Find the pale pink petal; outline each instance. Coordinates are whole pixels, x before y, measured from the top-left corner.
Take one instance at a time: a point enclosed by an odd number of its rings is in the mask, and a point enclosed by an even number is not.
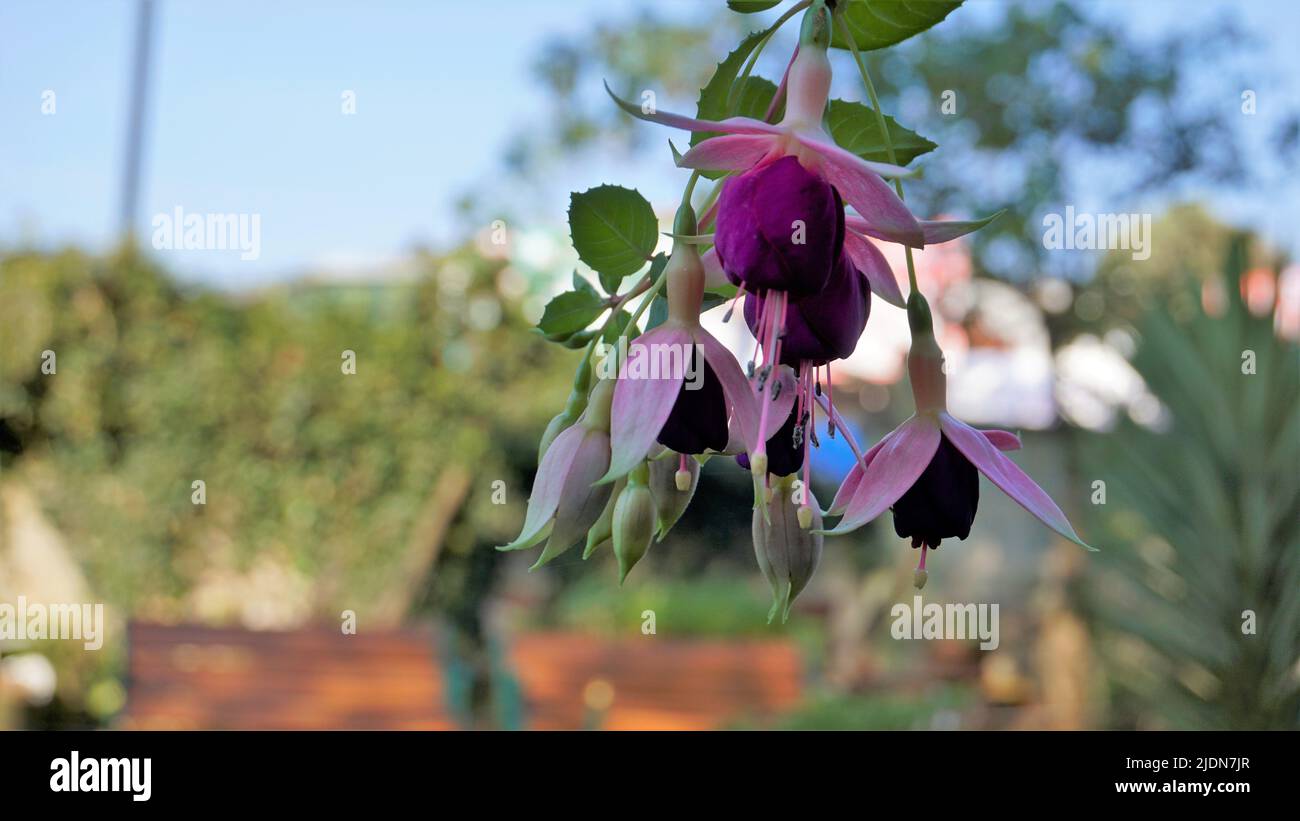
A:
[[[714,137],[703,141],[688,151],[678,162],[680,167],[711,171],[742,171],[753,167],[776,147],[777,137],[771,135],[733,134]]]
[[[712,202],[700,216],[698,224],[700,230],[705,231],[711,226],[716,218],[719,208],[720,198],[716,198]]]
[[[718,132],[736,134],[781,134],[785,131],[777,126],[747,117],[732,117],[719,121],[701,120],[658,110],[647,112],[640,106],[624,100],[615,95],[606,82],[606,91],[624,111],[640,119],[690,131]]]
[[[769,419],[785,420],[791,412],[797,397],[795,392],[797,380],[795,373],[789,366],[781,365],[778,371],[781,387],[775,400],[767,399],[774,403],[769,411]],[[734,415],[729,424],[729,441],[724,454],[733,455],[747,452],[748,449]],[[752,390],[757,388],[756,380],[749,380]],[[755,392],[754,403],[763,401]],[[769,440],[777,433],[775,429],[769,432]],[[771,396],[766,390],[764,396]],[[757,409],[761,414],[761,404]]]
[[[759,405],[750,383],[733,355],[707,331],[701,329],[696,332],[696,340],[706,360],[718,377],[731,412],[731,423],[738,431],[747,451],[753,452],[758,442],[759,418]]]
[[[661,346],[690,346],[690,333],[679,325],[665,324],[642,335],[629,344],[627,358],[615,387],[611,410],[611,457],[607,473],[599,479],[603,483],[611,482],[626,474],[642,460],[653,446],[676,401],[685,377],[684,373],[666,373],[667,367],[651,368],[656,359],[665,362],[675,357],[659,355],[674,348]],[[644,368],[644,375],[632,379],[636,367]],[[660,378],[649,378],[651,374]]]
[[[844,200],[861,214],[869,215],[874,226],[886,231],[898,241],[916,248],[924,247],[924,238],[921,226],[891,186],[861,159],[836,147],[835,154],[824,149],[824,144],[818,141],[808,144],[821,154],[821,172],[827,181],[836,187]]]
[[[705,288],[708,289],[721,287],[729,283],[717,255],[716,248],[711,248],[700,256],[705,274]]]
[[[838,164],[859,169],[864,173],[890,178],[906,178],[914,175],[914,171],[895,164],[868,161],[842,148],[829,139],[822,139],[799,133],[796,137],[800,142],[816,151],[825,158]]]
[[[1022,445],[1020,438],[1015,434],[1006,431],[990,429],[991,430],[979,430],[993,446],[1002,451],[1010,451],[1019,450]]]
[[[856,492],[860,484],[866,467],[870,465],[884,445],[896,431],[891,431],[867,451],[853,467],[842,482],[828,510],[826,515],[842,515],[846,506]]]
[[[524,525],[518,538],[510,544],[499,547],[500,550],[515,550],[529,548],[541,540],[544,528],[550,524],[561,498],[565,481],[575,459],[586,429],[579,425],[574,425],[561,432],[546,451],[537,471],[528,504]]]
[[[588,430],[577,451],[563,489],[548,542],[534,567],[545,564],[571,547],[586,535],[599,518],[609,499],[613,486],[609,484],[593,485],[606,471],[610,457],[610,441],[608,435],[599,430]]]
[[[973,232],[990,223],[1004,212],[1001,211],[984,219],[968,221],[935,221],[925,220],[919,221],[922,231],[925,245],[940,244]],[[906,234],[900,235],[887,226],[878,224],[862,215],[846,215],[846,228],[881,240],[899,243],[906,243]]]
[[[834,529],[827,531],[830,535],[838,535],[852,531],[872,520],[891,507],[919,478],[937,451],[941,440],[939,425],[933,417],[914,415],[882,441],[880,449],[866,468],[851,499],[845,507],[844,516]]]
[[[906,303],[893,272],[883,254],[874,244],[860,235],[851,231],[845,231],[844,249],[855,266],[866,278],[873,292],[891,304],[901,308],[905,307]]]
[[[939,417],[943,434],[971,463],[1001,490],[1049,527],[1064,537],[1090,550],[1095,550],[1079,538],[1058,506],[1040,487],[1011,460],[1001,454],[984,434],[943,412]]]

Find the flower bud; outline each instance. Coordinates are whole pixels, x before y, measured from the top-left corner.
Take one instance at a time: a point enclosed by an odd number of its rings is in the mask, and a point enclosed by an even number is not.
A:
[[[780,612],[783,622],[788,619],[791,604],[808,583],[820,562],[824,538],[819,532],[822,520],[819,507],[809,488],[803,488],[804,505],[797,504],[795,498],[795,480],[792,476],[774,480],[771,487],[772,497],[767,519],[759,509],[754,511],[752,529],[755,552],[758,563],[773,592],[773,604],[768,617],[769,622]],[[804,506],[809,510],[811,528],[801,528],[799,509]]]
[[[599,518],[588,533],[586,544],[582,558],[587,559],[597,550],[612,539],[614,510],[619,496],[626,483],[625,478],[620,478],[615,484],[608,501]]]
[[[628,573],[645,554],[651,544],[655,530],[655,504],[652,493],[648,485],[649,473],[647,465],[643,462],[628,475],[626,487],[621,491],[613,512],[612,533],[613,549],[619,565],[620,585],[624,582]]]
[[[654,499],[656,514],[656,541],[661,541],[680,518],[692,500],[700,472],[700,465],[696,459],[689,457],[682,459],[675,453],[669,453],[662,458],[649,461],[649,485]]]

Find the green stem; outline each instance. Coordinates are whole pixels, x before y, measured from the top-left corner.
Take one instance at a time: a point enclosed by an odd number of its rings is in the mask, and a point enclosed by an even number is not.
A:
[[[853,39],[842,14],[836,14],[835,19],[839,22],[842,33],[856,62],[872,105],[875,112],[890,164],[898,165],[897,159],[880,102],[864,60]],[[911,247],[904,245],[908,273],[910,292],[919,294],[913,257]],[[899,197],[903,199],[903,188],[900,180],[894,179],[894,185]]]

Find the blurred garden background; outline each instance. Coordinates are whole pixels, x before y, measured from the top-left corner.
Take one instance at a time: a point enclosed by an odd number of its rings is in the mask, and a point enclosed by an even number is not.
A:
[[[567,194],[607,182],[640,189],[668,226],[684,178],[657,130],[640,126],[609,103],[600,81],[632,100],[651,88],[665,110],[694,111],[694,93],[740,37],[781,12],[741,15],[716,2],[338,4],[327,9],[154,2],[143,84],[132,81],[140,47],[137,2],[4,4],[0,19],[0,602],[104,602],[106,645],[0,639],[0,727],[261,726],[967,728],[1300,728],[1300,186],[1295,175],[1300,129],[1300,11],[1282,0],[1234,3],[968,2],[931,31],[869,59],[886,112],[940,144],[907,194],[917,214],[968,219],[1007,209],[987,230],[919,255],[920,284],[939,314],[954,413],[975,424],[1020,430],[1026,447],[1014,457],[1055,496],[1098,555],[1058,540],[986,484],[972,537],[940,551],[924,600],[999,604],[1001,643],[893,640],[890,608],[912,601],[912,555],[886,519],[827,544],[824,563],[787,624],[767,625],[768,590],[752,555],[748,476],[727,459],[711,460],[687,515],[619,588],[613,556],[572,554],[530,574],[532,556],[496,552],[519,531],[542,430],[563,405],[577,357],[531,331],[548,299],[584,272],[566,236]],[[857,353],[836,372],[834,389],[860,438],[873,441],[908,415],[905,314],[878,299]],[[261,214],[261,255],[155,249],[150,219],[179,206],[187,211]],[[1152,214],[1151,253],[1046,250],[1042,217],[1066,210]],[[825,434],[812,474],[818,498],[829,499],[853,457]],[[834,96],[863,99],[849,55],[838,55]],[[778,78],[794,34],[784,31],[754,71]],[[135,132],[132,99],[145,101]]]

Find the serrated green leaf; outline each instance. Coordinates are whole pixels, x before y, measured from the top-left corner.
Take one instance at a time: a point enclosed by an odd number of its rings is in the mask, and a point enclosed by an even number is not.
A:
[[[716,68],[708,83],[701,90],[697,105],[697,117],[701,119],[714,120],[721,120],[736,114],[731,109],[732,101],[731,92],[750,54],[767,35],[770,28],[747,35],[742,41]],[[708,132],[695,132],[690,139],[692,146],[716,134]]]
[[[873,108],[857,102],[833,99],[828,106],[826,125],[831,136],[836,144],[866,160],[886,163],[891,161],[882,136],[877,113]],[[886,114],[885,120],[898,164],[906,165],[916,157],[936,149],[936,144],[899,124]]]
[[[727,0],[728,7],[733,11],[743,14],[750,14],[765,11],[774,7],[780,4],[781,0]]]
[[[542,317],[537,326],[537,330],[553,341],[559,341],[581,331],[593,322],[606,307],[604,300],[589,286],[589,290],[578,290],[565,292],[555,297],[546,305]]]
[[[584,192],[571,194],[569,221],[572,240],[581,260],[600,275],[602,284],[612,295],[623,277],[644,267],[657,243],[658,221],[650,205],[637,191],[613,185],[603,185]]]
[[[895,44],[926,30],[943,20],[961,4],[962,0],[843,0],[843,5],[837,15],[842,17],[858,49],[863,51],[879,49]],[[848,43],[844,40],[841,24],[834,25],[832,46],[848,49]]]

